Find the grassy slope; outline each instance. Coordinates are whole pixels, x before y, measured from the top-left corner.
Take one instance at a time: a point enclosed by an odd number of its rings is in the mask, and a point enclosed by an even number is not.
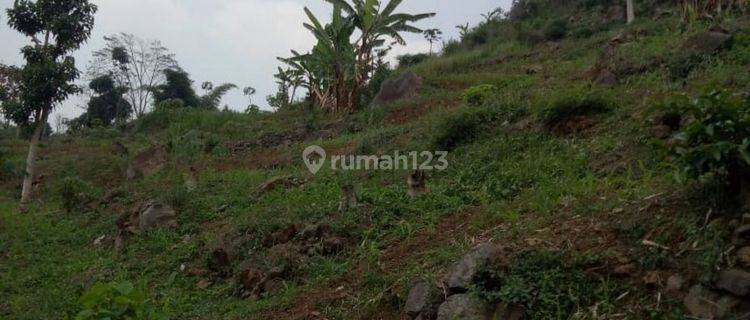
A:
[[[737,33],[734,47],[697,68],[684,83],[670,80],[664,65],[651,65],[655,59],[665,59],[688,35],[704,27],[697,25],[682,33],[676,20],[637,23],[627,29],[641,31],[637,38],[620,46],[621,63],[650,66],[645,70],[620,79],[622,84],[607,90],[617,108],[596,118],[596,125],[580,136],[559,136],[540,128],[536,115],[546,100],[573,90],[587,90],[591,85],[579,75],[596,61],[604,44],[624,29],[620,27],[585,38],[565,39],[558,47],[497,40],[481,47],[431,59],[410,69],[425,77],[425,86],[419,99],[341,117],[292,111],[257,116],[193,111],[149,116],[131,136],[99,129],[86,138],[56,138],[45,145],[41,162],[45,176],[37,203],[28,215],[15,212],[16,179],[4,179],[0,211],[0,319],[56,319],[77,311],[77,297],[93,282],[119,279],[145,283],[151,296],[175,319],[259,318],[299,316],[314,310],[336,319],[391,317],[399,311],[391,305],[403,299],[410,283],[420,278],[438,279],[448,265],[478,241],[494,240],[517,252],[525,249],[564,250],[570,258],[595,260],[597,265],[608,269],[623,255],[640,262],[640,272],[650,269],[672,270],[698,282],[714,264],[723,248],[721,231],[702,227],[703,214],[712,203],[692,198],[689,186],[675,184],[663,153],[650,142],[650,126],[645,112],[653,99],[672,92],[696,93],[709,85],[747,89],[750,38],[744,31]],[[201,278],[179,271],[183,262],[189,269],[203,267],[209,245],[223,237],[243,239],[241,256],[251,248],[264,251],[257,243],[276,225],[329,221],[350,243],[345,252],[333,257],[314,257],[282,293],[255,302],[236,298],[231,280],[218,280],[208,289],[197,288]],[[500,106],[524,107],[528,113],[510,125],[502,118],[486,124],[478,137],[452,151],[448,170],[431,174],[428,195],[410,201],[405,192],[405,172],[360,172],[344,174],[325,169],[315,177],[307,173],[298,156],[304,146],[314,142],[341,153],[428,149],[443,122],[470,108],[461,105],[461,93],[469,86],[488,83],[501,87]],[[657,309],[654,295],[641,285],[639,273],[631,278],[606,280],[606,289],[596,291],[599,313],[677,317],[680,301],[664,297]],[[133,236],[122,256],[115,255],[111,242],[118,216],[150,198],[162,198],[180,208],[180,229]],[[112,140],[122,139],[131,150],[139,150],[151,143],[173,143],[170,164],[157,175],[134,183],[123,180],[124,161],[109,154]],[[58,180],[74,175],[93,185],[90,195],[97,199],[113,189],[123,194],[109,203],[70,213],[62,212],[54,191]],[[335,132],[331,140],[295,142],[291,146],[234,153],[224,146],[239,141],[252,141],[267,132],[291,132],[305,128]],[[303,187],[258,194],[255,190],[265,179],[287,173],[309,180]],[[337,213],[340,185],[343,181],[355,181],[365,206],[351,212]],[[677,256],[644,248],[638,244],[644,237],[676,248],[686,243],[712,244]],[[181,186],[188,165],[199,167],[199,190],[189,194]],[[6,139],[1,142],[16,163],[22,159],[23,143]],[[527,74],[528,65],[542,65],[541,73]],[[99,235],[109,235],[102,246],[92,245]],[[217,144],[211,152],[203,152],[203,144]],[[730,23],[746,25],[742,19]],[[627,291],[625,299],[614,299]]]

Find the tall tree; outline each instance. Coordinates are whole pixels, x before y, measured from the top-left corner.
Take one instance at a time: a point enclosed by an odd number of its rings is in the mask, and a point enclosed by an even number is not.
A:
[[[166,81],[162,84],[151,88],[155,105],[167,100],[176,99],[180,99],[187,107],[199,107],[201,103],[199,98],[192,86],[193,82],[190,78],[188,73],[180,69],[168,69],[163,71]]]
[[[200,105],[205,108],[214,109],[218,108],[222,97],[231,90],[238,88],[235,84],[229,83],[225,83],[215,87],[212,82],[204,82],[202,85],[203,90],[206,91],[204,95],[200,97]]]
[[[123,94],[127,92],[127,88],[117,86],[111,76],[100,76],[90,82],[89,87],[95,95],[88,101],[87,110],[77,121],[79,125],[90,127],[97,125],[106,126],[112,125],[114,121],[121,122],[126,121],[130,116],[132,112],[132,107],[128,101],[123,98]]]
[[[635,15],[634,0],[626,0],[627,12],[627,22],[628,24],[632,23],[635,19]]]
[[[20,106],[14,117],[22,123],[33,123],[34,129],[31,139],[26,164],[26,168],[21,197],[22,208],[29,202],[36,168],[35,164],[40,140],[47,123],[48,117],[55,105],[63,101],[70,95],[80,90],[72,82],[79,77],[79,72],[76,68],[74,58],[68,54],[80,47],[89,37],[94,24],[94,17],[97,7],[86,0],[16,0],[13,7],[7,10],[8,22],[9,26],[31,39],[31,44],[21,49],[26,62],[21,71]]]
[[[15,122],[14,117],[14,113],[20,109],[20,71],[17,67],[4,65],[0,64],[0,111],[5,119],[7,126],[11,121]]]
[[[157,40],[147,41],[125,32],[104,37],[106,47],[94,52],[92,60],[88,69],[88,76],[93,79],[105,75],[111,75],[118,87],[128,88],[125,97],[133,107],[136,117],[140,117],[148,111],[153,99],[151,88],[163,84],[166,80],[164,71],[170,69],[174,70],[178,69],[178,65],[173,54]]]
[[[442,33],[443,32],[438,29],[428,29],[423,32],[424,37],[430,44],[429,54],[432,55],[433,53],[433,46],[434,42],[440,41],[442,38]]]

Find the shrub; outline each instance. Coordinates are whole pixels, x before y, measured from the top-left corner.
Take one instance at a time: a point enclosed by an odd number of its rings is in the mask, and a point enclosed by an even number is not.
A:
[[[516,304],[523,306],[531,319],[560,319],[567,318],[580,308],[590,305],[596,300],[596,294],[599,289],[597,283],[582,272],[578,266],[566,265],[559,253],[531,251],[517,257],[508,271],[490,270],[483,270],[475,279],[478,292],[483,299],[493,302],[501,301]]]
[[[568,29],[566,21],[562,20],[553,20],[546,25],[544,29],[544,35],[546,40],[551,41],[555,41],[563,39],[567,33]]]
[[[90,184],[76,177],[66,177],[59,182],[56,189],[56,194],[64,210],[69,213],[76,211],[83,211],[91,201],[95,199],[95,190]]]
[[[156,111],[174,110],[181,109],[185,107],[185,103],[180,99],[170,99],[160,102],[156,107]]]
[[[670,112],[676,112],[682,115],[684,125],[676,135],[677,143],[670,148],[676,156],[680,167],[680,178],[692,177],[696,178],[709,173],[716,173],[729,177],[730,187],[738,188],[747,183],[750,173],[750,101],[726,91],[713,90],[694,99],[683,96],[677,96],[666,102],[663,107]]]
[[[689,53],[681,52],[673,55],[667,63],[667,67],[670,77],[674,80],[687,78],[692,70],[699,66],[703,61],[703,57],[700,55]]]
[[[486,110],[466,110],[455,115],[444,118],[439,124],[433,139],[433,145],[440,150],[447,151],[453,150],[458,146],[473,141],[478,137],[482,130],[483,125],[495,120],[495,114]]]
[[[488,84],[481,85],[475,86],[464,91],[463,96],[464,101],[469,105],[474,106],[481,106],[496,93],[498,89],[496,86]]]
[[[135,288],[130,282],[122,282],[120,283],[96,284],[80,298],[80,302],[83,308],[75,317],[76,320],[99,320],[103,319],[118,320],[152,320],[167,319],[167,317],[156,310],[151,304],[143,290]]]
[[[429,58],[429,55],[425,54],[406,54],[397,57],[398,63],[399,63],[399,67],[407,67],[416,65],[424,61],[428,58]]]
[[[574,92],[565,93],[561,96],[553,99],[543,106],[540,115],[544,126],[549,129],[553,129],[563,124],[580,116],[588,115],[606,112],[612,108],[612,104],[611,99],[596,91],[572,91]]]

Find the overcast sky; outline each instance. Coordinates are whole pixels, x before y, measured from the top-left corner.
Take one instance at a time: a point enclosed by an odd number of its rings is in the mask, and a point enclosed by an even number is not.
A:
[[[75,55],[78,68],[84,71],[91,58],[91,52],[103,46],[103,36],[120,32],[132,33],[141,38],[159,40],[175,54],[180,65],[190,74],[197,92],[201,92],[198,87],[204,80],[218,83],[231,82],[241,87],[252,86],[258,89],[253,102],[266,108],[265,96],[275,92],[276,86],[272,77],[278,65],[277,56],[288,56],[291,49],[306,52],[314,45],[313,37],[302,25],[306,20],[302,7],[307,6],[322,20],[329,20],[330,11],[328,3],[322,0],[91,0],[99,6],[91,39]],[[482,19],[480,14],[498,7],[509,8],[511,0],[405,0],[398,11],[411,13],[436,12],[438,16],[418,23],[420,28],[437,28],[443,30],[445,39],[457,37],[456,25],[468,22],[474,25]],[[8,27],[5,9],[13,5],[13,0],[0,0],[0,63],[22,65],[19,49],[28,41]],[[407,53],[428,52],[429,44],[419,35],[407,35],[408,46],[394,48],[392,56]],[[223,103],[236,110],[244,110],[249,103],[239,90],[235,90],[224,98]],[[56,111],[66,117],[75,117],[83,111],[78,106],[83,105],[79,98],[72,98]]]

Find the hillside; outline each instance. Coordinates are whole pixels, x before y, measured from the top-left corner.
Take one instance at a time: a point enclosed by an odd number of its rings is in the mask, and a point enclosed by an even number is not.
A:
[[[727,281],[725,271],[747,264],[734,230],[747,221],[716,179],[675,179],[679,165],[670,150],[673,129],[659,108],[676,95],[698,96],[715,89],[745,94],[750,86],[750,18],[733,13],[716,20],[684,19],[680,7],[645,0],[632,24],[625,24],[623,8],[609,1],[524,1],[507,18],[482,23],[438,54],[395,69],[392,79],[412,72],[422,79],[417,95],[350,113],[329,113],[302,103],[270,113],[243,113],[181,108],[156,110],[122,129],[96,128],[43,140],[34,203],[25,214],[17,206],[27,143],[3,131],[0,151],[0,319],[63,319],[75,316],[82,308],[79,298],[96,283],[132,282],[150,297],[152,305],[172,319],[392,319],[433,318],[430,311],[407,301],[415,284],[426,281],[420,293],[427,299],[445,299],[467,310],[458,319],[490,319],[476,312],[491,307],[498,319],[516,319],[510,314],[525,313],[527,319],[743,319],[750,283],[744,272]],[[411,170],[333,170],[327,166],[313,175],[300,156],[309,145],[319,145],[331,155],[390,155],[397,151],[448,151],[448,169],[427,172],[425,192],[411,198],[407,184]],[[144,225],[143,213],[163,206],[173,207],[176,217],[165,214]],[[350,189],[358,201],[346,201]],[[465,269],[456,275],[456,262]]]

